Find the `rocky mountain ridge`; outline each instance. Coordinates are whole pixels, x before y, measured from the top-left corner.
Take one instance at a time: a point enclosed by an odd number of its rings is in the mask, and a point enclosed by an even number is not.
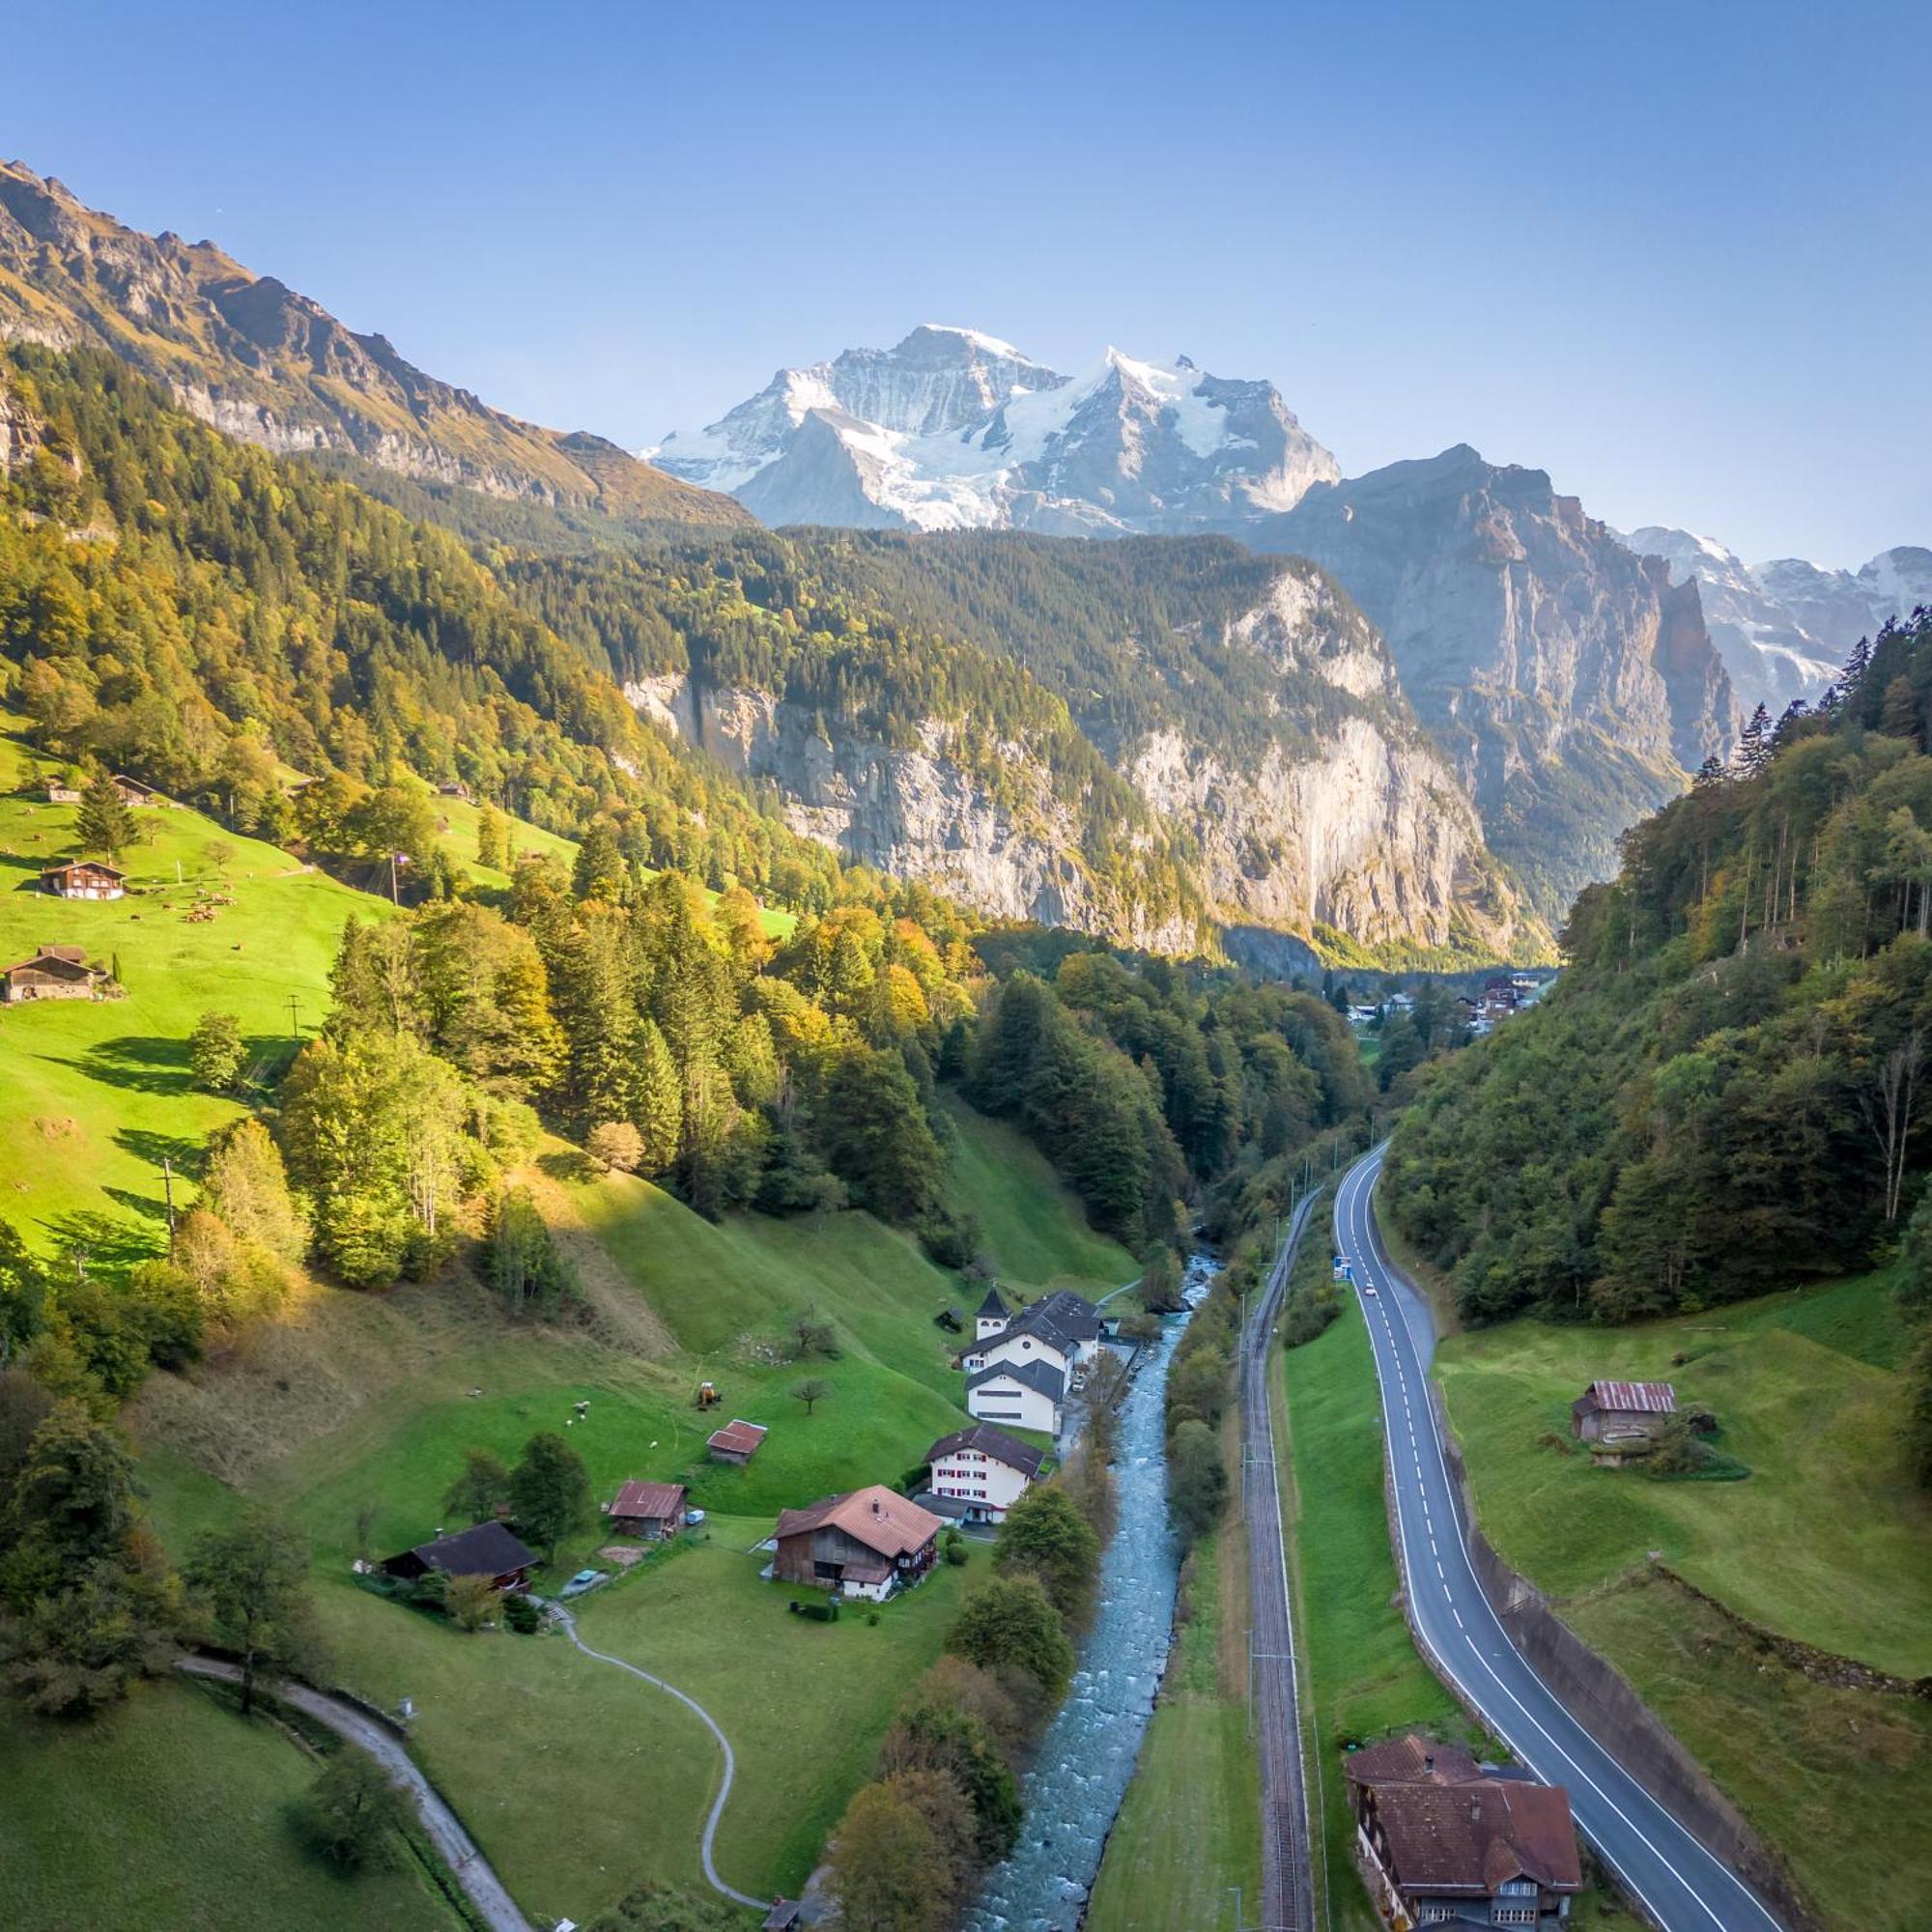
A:
[[[1616,836],[1682,787],[1684,772],[1730,750],[1740,722],[1729,676],[1705,629],[1696,584],[1673,584],[1662,558],[1637,556],[1540,470],[1490,463],[1465,443],[1428,460],[1395,464],[1360,477],[1313,486],[1293,510],[1253,526],[1248,539],[1262,549],[1309,556],[1331,572],[1381,630],[1408,697],[1450,757],[1490,829],[1492,848],[1516,867],[1552,920],[1581,887],[1613,867]]]
[[[818,653],[837,658],[836,642],[808,646],[808,662],[719,646],[715,612],[670,611],[683,644],[633,659],[623,690],[639,711],[749,781],[777,787],[786,822],[856,863],[926,881],[993,914],[1106,932],[1156,951],[1188,952],[1216,932],[1465,957],[1547,955],[1548,929],[1526,910],[1486,848],[1480,816],[1406,702],[1380,637],[1330,580],[1301,560],[1252,558],[1229,544],[1174,557],[1143,539],[1168,565],[1160,614],[1134,606],[1135,545],[1067,548],[1028,538],[1020,559],[1036,574],[1003,607],[1027,615],[949,648],[996,653],[1066,709],[1002,725],[990,743],[979,707],[941,695],[909,711],[876,702],[849,666],[831,685],[844,700],[829,704]],[[999,582],[944,576],[985,563],[970,538],[847,539],[782,533],[766,540],[859,593],[879,594],[895,568],[917,573],[956,610],[1003,606]],[[1074,603],[1108,636],[1137,703],[1125,711],[1058,652],[1052,611]],[[1069,714],[1105,773],[1131,788],[1095,822],[1094,790],[1068,790],[1072,762],[1050,743],[1045,724]],[[758,594],[784,572],[748,560],[739,577]],[[1233,712],[1246,721],[1238,733],[1215,722]]]
[[[314,301],[273,277],[254,275],[210,241],[191,243],[169,232],[151,238],[83,205],[64,185],[15,162],[0,162],[0,339],[104,348],[164,384],[182,404],[221,432],[282,452],[337,452],[405,476],[501,497],[590,505],[616,519],[740,525],[748,520],[737,504],[664,475],[601,437],[550,430],[513,418],[412,366],[380,334],[356,334]]]

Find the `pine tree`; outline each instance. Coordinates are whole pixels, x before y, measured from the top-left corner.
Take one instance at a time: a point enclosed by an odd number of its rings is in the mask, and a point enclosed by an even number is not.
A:
[[[111,863],[139,840],[139,831],[132,810],[122,798],[110,775],[101,770],[93,775],[84,787],[76,814],[76,836],[82,852],[101,854]]]
[[[1760,701],[1740,737],[1733,762],[1740,776],[1747,779],[1760,773],[1769,761],[1772,750],[1772,725],[1767,707]]]
[[[636,1100],[632,1118],[643,1145],[639,1171],[648,1175],[663,1174],[676,1158],[682,1136],[683,1103],[679,1074],[659,1026],[646,1016],[639,1025],[636,1065]]]

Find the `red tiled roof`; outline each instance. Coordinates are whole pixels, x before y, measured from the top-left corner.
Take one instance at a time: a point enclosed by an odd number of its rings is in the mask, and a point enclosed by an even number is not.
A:
[[[1350,1753],[1344,1762],[1347,1778],[1358,1783],[1383,1785],[1418,1783],[1454,1784],[1479,1779],[1484,1776],[1475,1758],[1463,1747],[1407,1734]]]
[[[1607,1411],[1669,1414],[1675,1411],[1677,1406],[1673,1384],[1665,1382],[1597,1380],[1590,1385],[1583,1399]]]
[[[890,1559],[912,1553],[933,1540],[944,1526],[943,1520],[894,1492],[877,1485],[853,1492],[823,1498],[804,1508],[781,1512],[775,1532],[779,1540],[826,1525],[836,1527],[866,1547]]]
[[[628,1481],[622,1485],[608,1512],[613,1519],[628,1518],[661,1519],[682,1517],[687,1488],[681,1484]]]
[[[768,1433],[766,1427],[734,1418],[730,1423],[715,1432],[708,1439],[708,1447],[749,1456],[756,1451]]]

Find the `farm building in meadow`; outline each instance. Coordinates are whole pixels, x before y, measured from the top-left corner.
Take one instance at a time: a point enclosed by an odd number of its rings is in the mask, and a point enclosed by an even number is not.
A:
[[[998,1362],[968,1378],[966,1384],[966,1408],[975,1419],[1012,1424],[1057,1435],[1062,1426],[1062,1406],[1065,1390],[1065,1375],[1044,1360],[1018,1363]]]
[[[628,1481],[621,1486],[614,1500],[603,1507],[612,1530],[621,1535],[661,1540],[675,1535],[683,1523],[688,1490],[681,1484]]]
[[[403,1580],[413,1580],[434,1570],[451,1577],[487,1576],[498,1590],[521,1590],[527,1585],[528,1572],[538,1559],[500,1520],[483,1522],[454,1535],[442,1536],[385,1560],[381,1567],[385,1574]]]
[[[1674,1386],[1666,1382],[1597,1380],[1572,1405],[1573,1434],[1584,1441],[1595,1442],[1649,1436],[1678,1408]]]
[[[173,809],[175,802],[164,794],[137,780],[116,772],[110,781],[118,796],[124,804],[134,808],[151,807]]]
[[[41,889],[49,894],[71,899],[112,900],[125,896],[126,875],[111,866],[93,861],[72,861],[44,869],[40,876]]]
[[[86,965],[83,948],[55,945],[42,947],[34,956],[0,970],[0,1000],[11,1003],[48,999],[93,999],[106,975],[99,969]]]
[[[784,1511],[778,1520],[773,1575],[776,1580],[879,1601],[922,1579],[935,1560],[942,1519],[888,1489],[877,1485],[846,1494],[827,1497],[804,1508]]]
[[[738,1466],[744,1466],[753,1458],[768,1433],[765,1427],[735,1418],[731,1422],[711,1435],[706,1443],[713,1461]]]
[[[966,1520],[999,1522],[1038,1475],[1044,1452],[1013,1438],[992,1425],[982,1423],[941,1438],[927,1452],[931,1492],[936,1498],[961,1501]]]
[[[57,778],[48,778],[45,782],[45,796],[48,803],[56,805],[74,805],[80,803],[81,795],[79,788]]]
[[[1380,1916],[1392,1927],[1518,1926],[1558,1932],[1581,1885],[1580,1861],[1568,1795],[1518,1772],[1484,1768],[1464,1749],[1409,1734],[1351,1753],[1345,1766],[1358,1863]]]

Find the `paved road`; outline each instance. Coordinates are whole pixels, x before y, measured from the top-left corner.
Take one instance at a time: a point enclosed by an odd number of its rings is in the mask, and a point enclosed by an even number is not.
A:
[[[372,1755],[414,1795],[422,1823],[444,1861],[493,1932],[532,1932],[529,1924],[452,1810],[393,1734],[354,1704],[293,1681],[265,1686],[276,1700],[300,1711]],[[191,1656],[177,1659],[177,1667],[187,1674],[239,1683],[240,1666],[218,1660]]]
[[[1244,1329],[1241,1345],[1243,1513],[1249,1534],[1251,1701],[1262,1775],[1263,1889],[1259,1932],[1313,1932],[1316,1924],[1310,1864],[1310,1837],[1286,1553],[1267,1384],[1271,1338],[1292,1263],[1317,1197],[1311,1194],[1293,1216],[1286,1240]]]
[[[1425,1377],[1435,1336],[1427,1301],[1390,1262],[1375,1223],[1371,1200],[1383,1156],[1378,1148],[1348,1172],[1337,1194],[1334,1216],[1337,1251],[1350,1261],[1376,1355],[1397,1506],[1402,1563],[1416,1622],[1439,1670],[1456,1685],[1521,1761],[1546,1782],[1566,1786],[1579,1830],[1665,1932],[1779,1932],[1779,1922],[1743,1883],[1697,1841],[1568,1713],[1519,1653],[1478,1586],[1471,1568]]]
[[[719,1823],[735,1779],[735,1757],[731,1745],[720,1725],[702,1706],[680,1689],[626,1661],[590,1649],[579,1635],[574,1615],[554,1601],[546,1601],[546,1605],[562,1628],[573,1644],[582,1654],[625,1671],[672,1696],[695,1714],[712,1734],[723,1753],[723,1778],[706,1820],[701,1838],[701,1861],[706,1878],[716,1891],[739,1904],[764,1912],[772,1901],[748,1895],[727,1884],[719,1873],[714,1861],[714,1841]]]

